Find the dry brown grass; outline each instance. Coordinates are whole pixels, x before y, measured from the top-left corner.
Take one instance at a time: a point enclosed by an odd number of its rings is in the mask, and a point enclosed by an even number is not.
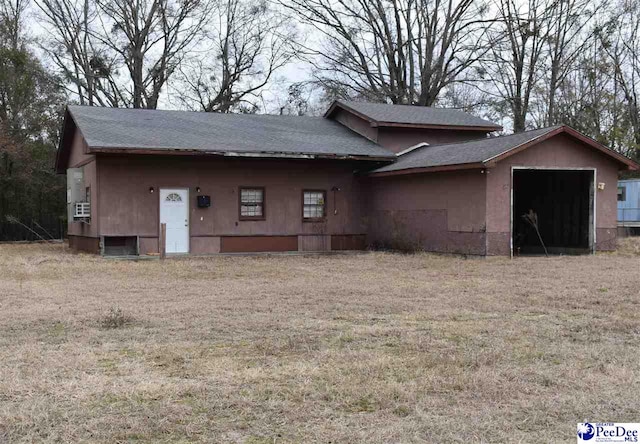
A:
[[[377,253],[354,256],[308,257],[228,257],[138,262],[105,260],[43,245],[0,245],[0,442],[241,442],[245,443],[360,442],[575,442],[575,426],[580,420],[638,422],[638,393],[640,389],[640,260],[636,243],[626,242],[620,253],[581,257],[468,260],[423,254],[405,255]],[[102,322],[115,306],[128,321],[106,329]]]
[[[636,237],[630,237],[621,239],[618,244],[618,249],[616,253],[626,255],[640,255],[640,236]]]

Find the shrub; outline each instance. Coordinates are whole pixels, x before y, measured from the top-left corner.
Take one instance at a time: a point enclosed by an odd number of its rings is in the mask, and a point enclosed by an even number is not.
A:
[[[122,327],[131,322],[132,318],[124,312],[121,308],[116,306],[117,307],[111,307],[100,319],[100,326],[105,329],[113,329]]]

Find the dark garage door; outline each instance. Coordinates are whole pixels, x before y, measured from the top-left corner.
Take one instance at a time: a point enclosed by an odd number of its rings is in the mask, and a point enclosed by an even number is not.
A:
[[[543,254],[542,241],[550,254],[578,254],[591,252],[593,225],[593,178],[594,174],[592,170],[559,170],[515,169],[513,175],[513,238],[514,254]],[[525,216],[532,211],[537,215],[539,235]]]

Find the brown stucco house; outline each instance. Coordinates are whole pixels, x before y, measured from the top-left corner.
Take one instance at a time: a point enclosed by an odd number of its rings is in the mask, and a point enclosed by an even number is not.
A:
[[[160,248],[161,224],[166,224],[166,252],[181,254],[203,254],[251,252],[362,250],[369,247],[411,249],[477,255],[500,255],[540,253],[542,247],[536,232],[523,216],[533,211],[537,216],[540,235],[551,253],[577,253],[616,248],[616,186],[619,171],[640,168],[636,163],[564,125],[507,136],[493,136],[502,127],[461,111],[450,109],[336,101],[322,117],[227,114],[69,106],[66,111],[56,168],[59,173],[67,173],[69,218],[68,235],[71,249],[106,254],[157,254]]]

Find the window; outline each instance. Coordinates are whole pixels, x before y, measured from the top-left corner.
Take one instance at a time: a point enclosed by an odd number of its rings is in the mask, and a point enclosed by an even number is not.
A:
[[[617,200],[620,201],[626,201],[626,187],[622,186],[619,186],[617,189]]]
[[[323,190],[305,190],[303,193],[303,220],[307,221],[322,220],[326,214],[326,192]]]
[[[91,201],[91,189],[90,187],[86,187],[85,190],[85,202],[90,203]]]
[[[171,193],[167,195],[165,199],[166,202],[180,202],[182,201],[182,197],[177,193]]]
[[[265,189],[262,187],[256,187],[252,188],[240,188],[239,192],[240,206],[240,220],[265,220],[265,207],[264,203],[265,197]]]

